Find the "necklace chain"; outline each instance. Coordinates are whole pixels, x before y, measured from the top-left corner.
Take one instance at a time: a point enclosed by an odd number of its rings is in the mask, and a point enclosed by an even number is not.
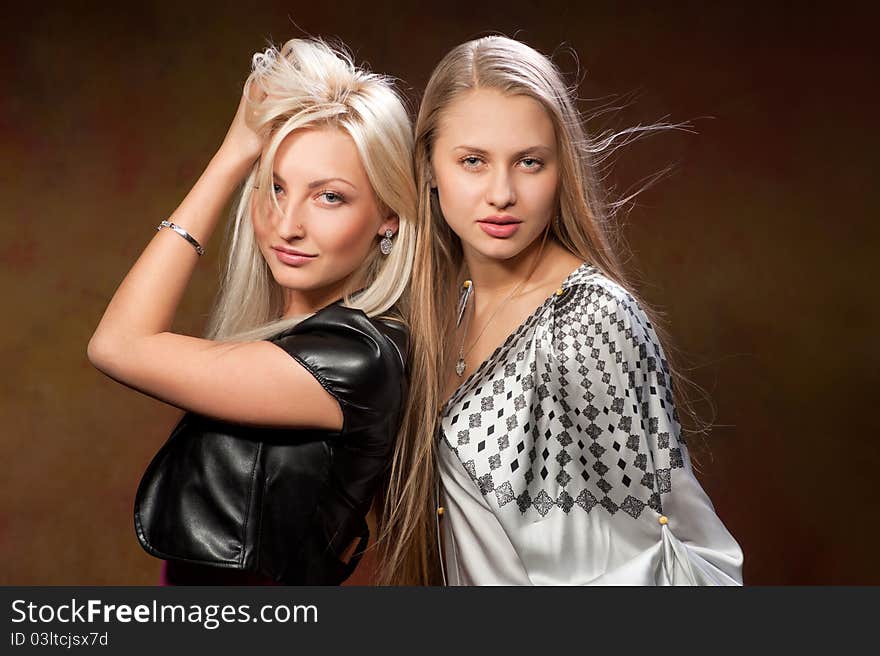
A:
[[[543,235],[540,247],[528,273],[499,304],[484,325],[471,347],[465,351],[464,348],[467,338],[470,321],[470,316],[465,326],[464,333],[459,351],[459,357],[455,366],[455,371],[459,378],[463,376],[466,366],[465,356],[475,347],[497,313],[532,276],[537,266],[541,259],[550,229],[550,224],[548,223]],[[467,295],[464,300],[465,306],[463,311],[467,312],[466,305],[474,290],[473,280],[470,280],[465,283],[465,292]]]
[[[470,315],[467,319],[459,351],[459,357],[455,368],[457,376],[462,377],[466,366],[465,357],[471,352],[487,329],[491,322],[500,310],[515,294],[527,281],[531,276],[531,274],[517,284],[513,289],[498,305],[484,324],[483,328],[467,350],[464,349],[467,339],[470,321]],[[473,281],[469,280],[465,282],[466,291],[464,292],[468,297],[473,294],[474,288]],[[466,306],[463,311],[467,312]],[[467,303],[467,297],[464,302]]]

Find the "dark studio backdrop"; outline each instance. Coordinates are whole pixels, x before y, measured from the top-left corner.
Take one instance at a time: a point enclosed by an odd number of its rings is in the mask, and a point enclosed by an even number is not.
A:
[[[306,33],[342,39],[371,69],[400,77],[414,106],[433,66],[448,49],[465,40],[497,30],[550,53],[568,74],[579,66],[563,45],[578,53],[585,111],[616,95],[629,105],[592,126],[619,127],[658,120],[691,121],[698,133],[666,132],[622,150],[608,179],[619,193],[670,163],[676,169],[621,216],[644,298],[664,312],[671,337],[693,367],[688,375],[711,392],[718,426],[700,453],[701,481],[745,554],[745,581],[752,584],[879,584],[876,478],[880,459],[874,397],[878,387],[877,314],[873,284],[877,245],[877,214],[869,200],[875,177],[877,88],[870,56],[872,17],[844,2],[825,10],[793,4],[737,3],[546,2],[314,3],[292,1],[251,3],[188,2],[18,5],[4,11],[0,54],[0,293],[2,297],[0,403],[0,584],[154,584],[160,564],[139,548],[131,520],[137,480],[179,417],[179,411],[111,382],[88,364],[85,347],[111,295],[162,219],[174,210],[220,143],[234,112],[253,51]],[[221,233],[218,229],[181,306],[174,329],[198,335],[207,317],[219,270]],[[353,582],[369,581],[368,561]]]

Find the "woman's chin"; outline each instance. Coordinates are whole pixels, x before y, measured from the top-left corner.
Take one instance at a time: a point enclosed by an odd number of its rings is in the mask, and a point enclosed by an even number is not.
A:
[[[273,277],[277,284],[284,288],[299,291],[307,291],[319,288],[323,286],[321,281],[316,279],[316,277],[306,272],[292,268],[289,268],[280,272],[273,269],[272,271]]]
[[[529,242],[519,239],[500,239],[491,237],[487,239],[480,239],[467,244],[467,248],[476,254],[487,259],[503,261],[515,258],[528,248]]]
[[[349,282],[349,275],[316,275],[318,272],[306,272],[302,270],[295,270],[279,273],[273,272],[274,279],[281,287],[290,291],[305,294],[317,298],[325,296],[334,300],[343,293]]]

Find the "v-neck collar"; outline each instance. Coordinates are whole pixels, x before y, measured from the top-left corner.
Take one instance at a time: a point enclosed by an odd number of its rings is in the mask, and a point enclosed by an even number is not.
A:
[[[557,296],[557,292],[555,291],[543,301],[521,322],[512,330],[501,344],[485,359],[479,365],[455,390],[443,405],[440,412],[441,417],[454,402],[458,401],[463,393],[477,377],[483,374],[496,360],[499,355],[508,348],[517,336],[532,323]],[[564,290],[581,283],[588,275],[592,275],[595,268],[592,264],[584,262],[568,275],[559,287]]]

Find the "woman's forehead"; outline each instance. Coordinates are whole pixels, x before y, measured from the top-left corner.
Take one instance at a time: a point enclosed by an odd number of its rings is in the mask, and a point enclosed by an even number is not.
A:
[[[296,130],[285,137],[277,150],[274,162],[274,170],[284,177],[306,182],[310,180],[340,178],[350,181],[356,187],[360,186],[368,179],[355,142],[345,130],[335,126],[321,126]]]
[[[544,106],[538,101],[528,96],[517,94],[509,94],[493,89],[478,88],[462,94],[446,107],[439,118],[436,141],[444,148],[470,147],[475,149],[492,150],[498,149],[515,151],[539,146],[552,147],[555,141],[555,132],[553,124]]]

